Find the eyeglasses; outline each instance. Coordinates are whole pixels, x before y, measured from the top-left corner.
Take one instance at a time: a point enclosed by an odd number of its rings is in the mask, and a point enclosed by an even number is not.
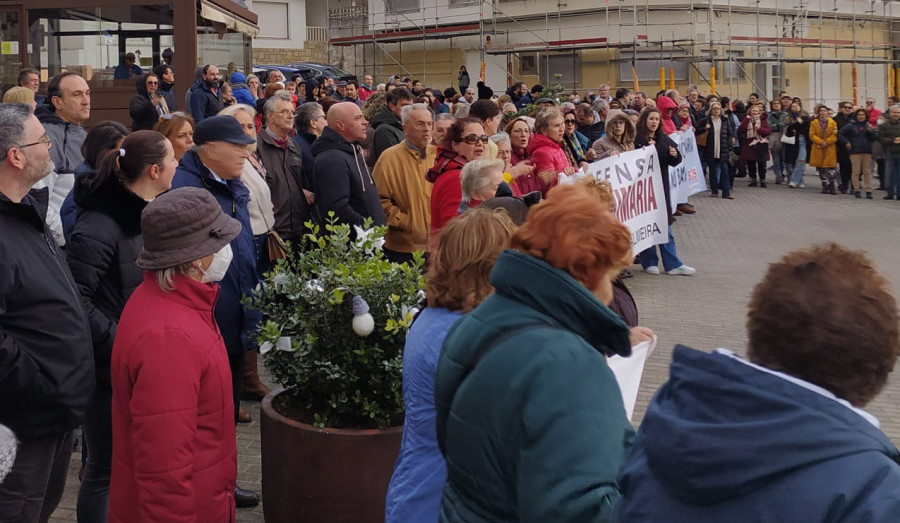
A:
[[[293,111],[287,110],[281,110],[283,111],[279,111],[276,113],[286,118],[290,117],[291,118],[296,117],[297,113]]]
[[[182,111],[179,111],[175,112],[162,115],[160,115],[160,119],[162,119],[169,120],[175,117],[182,117],[182,118],[186,116],[185,113],[181,112]]]
[[[36,145],[43,144],[41,145],[46,145],[49,150],[52,146],[52,143],[50,137],[45,135],[38,141],[26,144],[16,145],[15,148],[22,149]]]
[[[461,140],[467,144],[472,145],[476,145],[480,140],[483,144],[487,144],[489,141],[489,135],[483,135],[479,136],[474,134],[472,134],[465,137]]]
[[[146,85],[159,85],[159,82],[157,81],[148,81],[147,80]]]
[[[565,124],[568,125],[575,125],[576,121],[575,119],[565,119]]]

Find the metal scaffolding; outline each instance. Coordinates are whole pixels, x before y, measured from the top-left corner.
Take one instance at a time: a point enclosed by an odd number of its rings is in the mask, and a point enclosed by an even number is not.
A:
[[[893,41],[900,41],[900,28],[895,32],[892,25],[893,0],[842,1],[834,0],[791,0],[791,6],[779,1],[747,0],[687,0],[681,4],[654,4],[648,0],[607,0],[605,4],[593,9],[571,9],[559,0],[548,0],[527,14],[510,15],[507,3],[496,0],[471,0],[468,4],[477,5],[477,20],[472,18],[472,10],[447,9],[467,2],[459,0],[329,0],[329,28],[335,61],[353,62],[352,66],[384,75],[402,72],[428,83],[429,69],[453,70],[455,64],[448,58],[436,62],[428,56],[428,49],[464,47],[471,51],[478,50],[483,60],[506,71],[508,84],[519,79],[523,57],[539,61],[538,74],[549,77],[551,57],[572,54],[574,67],[585,52],[602,51],[602,60],[590,63],[604,65],[609,72],[631,62],[638,71],[649,63],[676,64],[688,71],[688,79],[712,87],[712,71],[716,71],[717,82],[734,92],[744,87],[766,91],[762,87],[785,86],[785,67],[806,63],[817,73],[815,93],[826,92],[825,70],[849,63],[855,72],[857,66],[880,65],[890,72],[892,92],[895,63],[900,57]],[[412,49],[421,53],[421,64],[401,60],[401,54]],[[569,86],[575,89],[583,89],[574,74]],[[609,79],[612,84],[631,85],[630,81]],[[851,36],[840,36],[851,29]]]

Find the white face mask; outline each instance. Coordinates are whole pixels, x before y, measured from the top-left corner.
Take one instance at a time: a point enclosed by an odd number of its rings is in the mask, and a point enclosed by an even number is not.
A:
[[[213,255],[213,259],[206,270],[200,269],[203,274],[201,279],[201,283],[209,283],[221,281],[225,276],[233,257],[233,253],[230,244],[226,244],[223,248],[218,251]]]

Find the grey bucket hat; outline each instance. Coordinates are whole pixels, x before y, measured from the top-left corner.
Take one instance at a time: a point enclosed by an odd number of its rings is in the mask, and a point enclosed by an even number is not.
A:
[[[201,188],[185,187],[172,190],[158,197],[146,206],[142,213],[141,222],[143,240],[144,244],[136,263],[141,268],[147,270],[160,270],[173,267],[199,259],[217,252],[236,237],[241,232],[241,223],[223,213],[219,204],[209,192]]]

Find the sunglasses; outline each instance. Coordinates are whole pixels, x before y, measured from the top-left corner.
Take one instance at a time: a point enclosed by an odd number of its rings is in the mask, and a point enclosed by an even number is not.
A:
[[[483,135],[479,136],[474,134],[472,134],[463,138],[461,141],[467,143],[465,144],[473,145],[477,144],[479,141],[484,144],[487,144],[489,141],[489,135]]]
[[[565,119],[565,124],[567,125],[572,124],[573,126],[576,122],[576,120],[574,119]]]
[[[169,120],[175,117],[186,117],[185,113],[181,112],[182,111],[179,111],[171,113],[168,114],[160,115],[160,119],[164,119]]]
[[[146,85],[159,85],[159,82],[155,81],[148,81],[147,80]]]

